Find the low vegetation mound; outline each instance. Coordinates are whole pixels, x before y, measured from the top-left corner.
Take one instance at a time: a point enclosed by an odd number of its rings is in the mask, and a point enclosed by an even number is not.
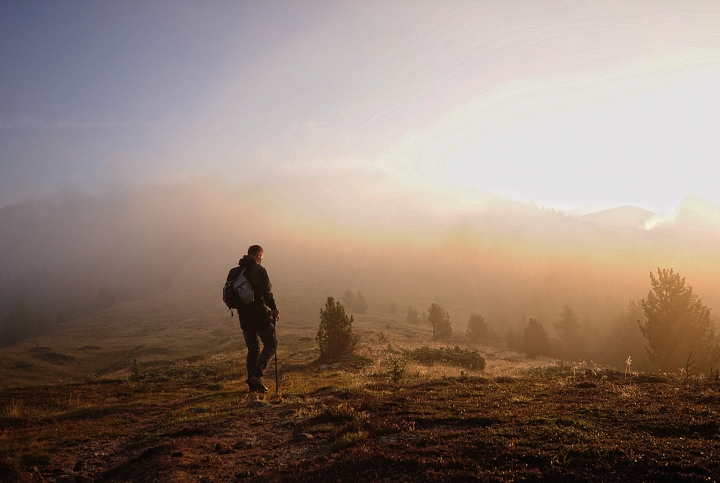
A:
[[[36,354],[41,353],[47,353],[52,351],[52,349],[48,347],[36,346],[35,347],[31,347],[28,351],[30,353]]]
[[[428,346],[424,346],[414,349],[402,349],[403,356],[408,359],[424,365],[443,364],[462,367],[463,368],[482,371],[485,367],[486,363],[485,358],[480,355],[478,351],[459,347],[460,346],[432,348]]]
[[[74,362],[76,360],[74,357],[54,352],[42,352],[35,354],[35,357],[44,361],[54,364],[61,365]]]

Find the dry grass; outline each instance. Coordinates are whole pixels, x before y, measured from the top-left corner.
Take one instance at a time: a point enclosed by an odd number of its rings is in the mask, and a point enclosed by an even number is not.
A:
[[[675,458],[667,468],[693,481],[714,473],[711,455],[720,450],[716,423],[720,408],[720,387],[710,381],[651,378],[635,373],[629,381],[592,363],[562,364],[547,358],[527,359],[496,344],[470,344],[487,360],[484,372],[447,364],[424,365],[410,359],[399,378],[390,357],[428,345],[434,348],[463,344],[459,338],[447,343],[429,343],[429,328],[388,321],[369,313],[357,319],[363,342],[356,356],[320,366],[315,339],[316,319],[297,319],[280,327],[280,398],[275,396],[274,363],[264,378],[270,390],[257,410],[247,404],[259,397],[246,393],[243,347],[236,320],[224,314],[197,318],[191,314],[207,309],[201,296],[188,294],[188,302],[197,308],[184,312],[173,308],[180,294],[169,294],[136,304],[131,318],[123,305],[77,323],[67,331],[14,347],[3,354],[2,375],[11,373],[10,387],[0,391],[0,481],[54,479],[83,458],[87,460],[86,475],[102,479],[133,480],[184,481],[195,479],[274,481],[318,480],[402,481],[486,479],[490,481],[601,478],[636,480],[662,479],[664,466],[658,453]],[[34,357],[32,346],[77,358],[62,367]],[[47,386],[13,387],[12,381],[55,383]],[[640,451],[657,456],[658,463],[637,459]],[[306,442],[290,442],[301,432],[313,436]],[[139,374],[131,375],[132,360],[139,360]],[[39,468],[37,479],[24,473]]]
[[[121,470],[125,481],[144,478],[148,474],[165,481],[180,463],[186,476],[233,480],[238,462],[265,476],[258,481],[321,480],[326,477],[373,481],[385,479],[400,470],[411,479],[457,479],[483,474],[487,479],[532,478],[569,472],[580,480],[605,468],[603,461],[629,479],[654,479],[663,465],[629,463],[641,448],[647,454],[675,454],[673,448],[680,437],[688,451],[698,451],[685,475],[703,476],[712,461],[706,457],[717,444],[718,429],[712,418],[720,408],[719,388],[708,381],[652,380],[638,376],[631,382],[594,364],[541,364],[537,361],[516,361],[512,354],[490,349],[486,372],[474,372],[447,365],[428,366],[410,362],[401,380],[393,382],[387,350],[367,347],[361,355],[322,367],[313,359],[312,342],[301,337],[290,337],[281,355],[285,361],[280,398],[274,397],[274,373],[267,374],[272,392],[263,398],[265,409],[252,409],[247,404],[258,397],[247,394],[236,353],[144,364],[143,378],[3,390],[0,394],[0,420],[4,426],[0,439],[0,476],[11,481],[36,466],[46,478],[73,465],[81,453],[93,447],[87,474],[97,478]],[[308,443],[287,443],[300,432],[312,435]],[[276,447],[271,461],[260,443],[269,441]],[[149,455],[145,464],[136,459],[142,454]],[[253,466],[261,458],[265,466]],[[628,442],[618,449],[617,441]]]

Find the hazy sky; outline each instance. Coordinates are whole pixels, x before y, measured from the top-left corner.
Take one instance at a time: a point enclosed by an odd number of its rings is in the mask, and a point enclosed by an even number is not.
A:
[[[93,192],[146,182],[196,179],[233,185],[245,180],[320,174],[341,181],[347,173],[379,173],[407,187],[432,185],[496,194],[563,209],[633,205],[668,214],[689,194],[720,203],[720,134],[720,1],[633,1],[321,2],[41,1],[11,0],[0,3],[0,205],[67,191]]]

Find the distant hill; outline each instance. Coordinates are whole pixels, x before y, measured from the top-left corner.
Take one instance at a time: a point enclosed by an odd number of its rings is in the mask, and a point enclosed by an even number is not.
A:
[[[627,230],[645,229],[647,223],[657,216],[655,213],[647,210],[629,205],[625,205],[620,207],[603,210],[583,215],[576,216],[577,218],[588,221],[601,226]]]

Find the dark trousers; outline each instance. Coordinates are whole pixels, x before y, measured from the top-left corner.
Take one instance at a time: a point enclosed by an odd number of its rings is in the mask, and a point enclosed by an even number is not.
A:
[[[276,349],[275,326],[271,325],[267,328],[259,331],[253,330],[242,330],[248,351],[246,363],[248,378],[253,376],[258,377],[262,377]],[[260,349],[260,340],[263,345],[262,352]]]

